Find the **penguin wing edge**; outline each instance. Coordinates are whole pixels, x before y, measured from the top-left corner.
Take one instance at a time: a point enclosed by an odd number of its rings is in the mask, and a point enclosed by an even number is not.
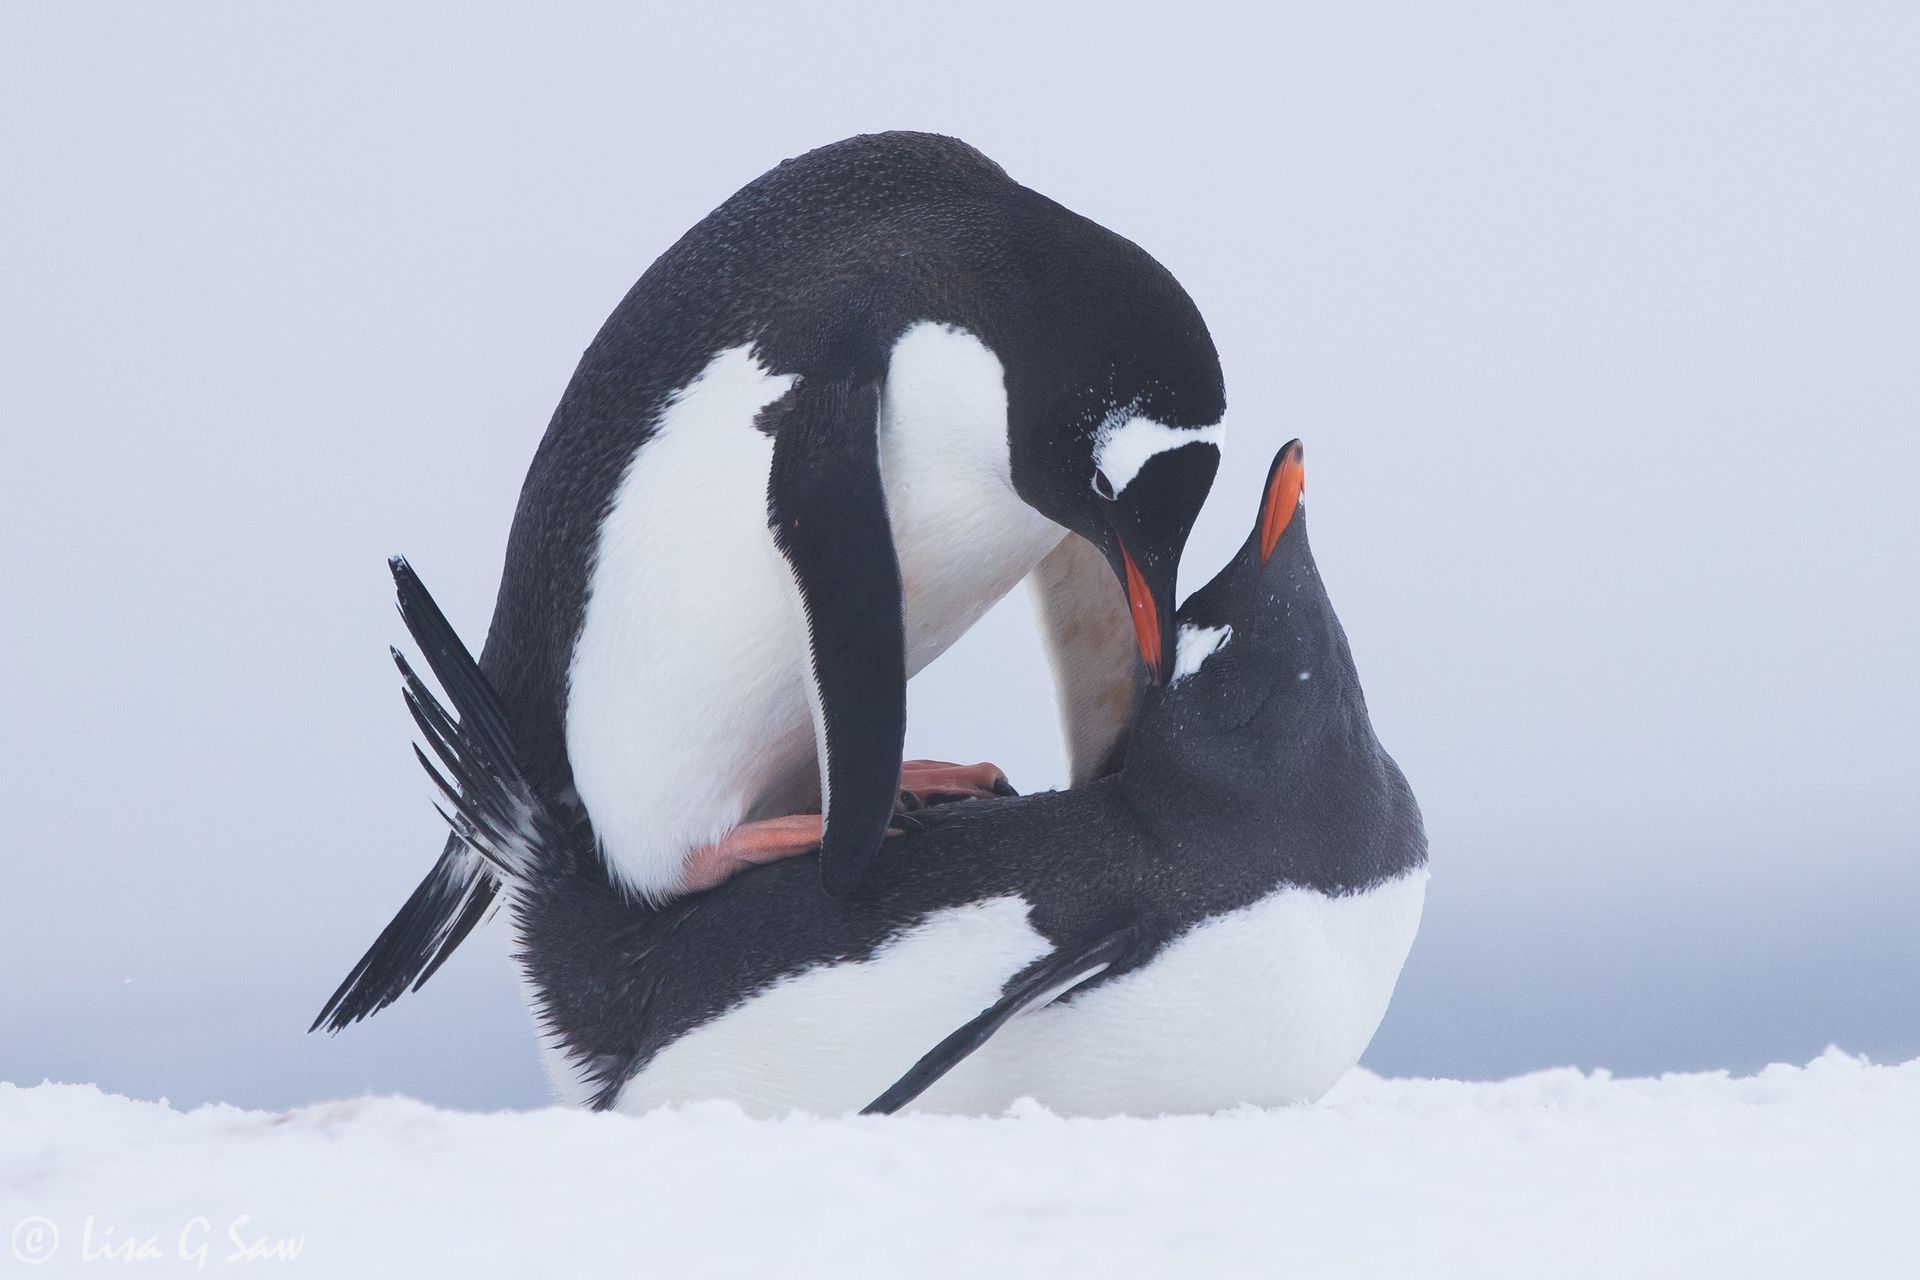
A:
[[[811,700],[821,765],[822,812],[821,879],[828,892],[841,897],[857,888],[887,832],[897,796],[906,724],[905,626],[902,582],[879,464],[878,387],[873,381],[805,378],[770,413],[774,442],[768,497],[769,527],[794,579],[805,620]]]
[[[984,1044],[1011,1020],[1026,1012],[1046,1006],[1109,970],[1119,962],[1134,940],[1134,929],[1128,928],[1108,934],[1086,946],[1055,951],[1015,978],[1001,998],[936,1045],[902,1077],[860,1113],[891,1115],[906,1106]]]

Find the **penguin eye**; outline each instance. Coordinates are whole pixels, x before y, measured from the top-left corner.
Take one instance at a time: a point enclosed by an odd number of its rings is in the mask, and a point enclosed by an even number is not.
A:
[[[1093,479],[1093,488],[1101,497],[1109,501],[1115,500],[1116,492],[1110,480],[1102,469],[1096,468]]]

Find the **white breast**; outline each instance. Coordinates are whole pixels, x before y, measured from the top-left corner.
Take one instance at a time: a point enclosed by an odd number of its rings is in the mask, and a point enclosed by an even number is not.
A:
[[[1271,1105],[1316,1099],[1358,1061],[1386,1009],[1420,917],[1428,872],[1422,868],[1366,892],[1336,898],[1293,887],[1193,928],[1140,970],[1014,1021],[920,1098],[913,1109],[992,1116],[1027,1096],[1064,1115],[1203,1113],[1244,1104]],[[940,1040],[997,999],[1006,980],[1050,948],[1029,923],[1026,903],[1011,897],[936,915],[888,944],[870,960],[826,967],[784,980],[665,1049],[623,1090],[617,1106],[636,1113],[666,1103],[724,1096],[757,1114],[850,1112],[873,1100]]]
[[[768,374],[747,346],[720,351],[698,378],[675,396],[622,480],[600,533],[584,619],[571,664],[566,729],[574,780],[617,878],[637,895],[670,894],[686,855],[745,819],[798,808],[817,783],[802,626],[791,604],[791,579],[767,529],[766,492],[772,445],[753,418],[792,386],[792,376]],[[912,329],[896,344],[881,401],[881,466],[906,588],[909,674],[931,662],[1045,556],[1064,532],[1018,500],[1008,474],[1004,375],[998,360],[974,336],[929,323]]]
[[[1024,503],[1014,491],[1008,464],[1007,401],[1003,367],[991,351],[973,335],[951,326],[922,323],[906,332],[894,346],[881,411],[881,463],[905,591],[909,673],[916,672],[937,657],[1040,562],[1063,538],[1065,531]]]

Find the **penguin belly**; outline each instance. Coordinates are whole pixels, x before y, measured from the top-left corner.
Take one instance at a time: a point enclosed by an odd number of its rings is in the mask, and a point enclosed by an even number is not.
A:
[[[1209,919],[1177,938],[1147,964],[1108,983],[1019,1019],[916,1101],[923,1110],[996,1115],[1018,1097],[1031,1096],[1062,1116],[1207,1113],[1245,1104],[1268,1106],[1316,1101],[1359,1061],[1388,1006],[1421,916],[1428,873],[1424,866],[1364,891],[1333,897],[1302,887],[1287,887],[1250,906]]]
[[[901,566],[910,675],[930,663],[1037,566],[1062,540],[1066,532],[1022,501],[1013,488],[1008,457],[1007,398],[1003,365],[987,346],[963,328],[923,322],[907,330],[892,349],[880,416],[880,459],[890,518]]]
[[[767,487],[773,445],[754,418],[793,385],[794,376],[770,374],[744,345],[723,351],[669,403],[623,478],[601,528],[585,613],[569,672],[567,743],[574,781],[616,881],[640,897],[671,895],[688,852],[716,840],[743,820],[792,811],[818,796],[816,746],[809,701],[806,626],[794,581],[767,528]],[[897,344],[881,399],[879,453],[905,591],[908,675],[931,663],[1056,545],[1065,532],[1019,500],[1007,472],[1005,384],[999,362],[975,338],[942,326],[922,325]]]
[[[1334,897],[1289,886],[1250,906],[1201,921],[1133,972],[1016,1019],[912,1103],[909,1110],[975,1115],[999,1115],[1016,1100],[1030,1096],[1060,1115],[1081,1116],[1207,1113],[1244,1104],[1275,1105],[1316,1100],[1357,1062],[1384,1014],[1420,919],[1427,876],[1424,866],[1364,891]],[[730,1098],[755,1115],[850,1113],[872,1101],[939,1041],[996,1000],[1010,977],[1054,948],[1028,922],[1028,903],[1010,896],[936,913],[892,938],[867,959],[822,966],[782,979],[661,1050],[626,1086],[615,1105],[631,1113],[697,1099]]]

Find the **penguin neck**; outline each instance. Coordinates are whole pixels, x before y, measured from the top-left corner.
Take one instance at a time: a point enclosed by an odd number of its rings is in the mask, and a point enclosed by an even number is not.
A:
[[[1308,556],[1259,578],[1256,596],[1202,602],[1197,618],[1220,617],[1227,621],[1196,629],[1226,636],[1192,673],[1146,695],[1120,781],[1129,802],[1150,820],[1161,817],[1192,829],[1246,834],[1242,829],[1271,830],[1276,822],[1325,797],[1344,778],[1376,772],[1381,755],[1344,633]]]
[[[1329,661],[1307,666],[1276,680],[1231,711],[1193,711],[1161,719],[1130,742],[1120,781],[1128,801],[1140,812],[1197,829],[1270,828],[1276,815],[1292,812],[1320,792],[1320,781],[1371,766],[1379,751],[1351,667]]]

